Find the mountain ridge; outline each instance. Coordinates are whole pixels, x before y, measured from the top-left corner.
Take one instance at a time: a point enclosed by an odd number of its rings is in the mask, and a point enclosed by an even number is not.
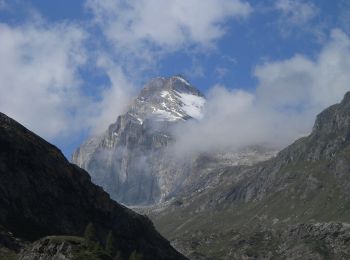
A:
[[[256,259],[280,259],[279,250],[285,248],[285,253],[299,250],[298,254],[311,259],[348,259],[350,252],[346,249],[350,244],[345,238],[337,242],[332,230],[339,224],[346,229],[344,236],[348,237],[350,233],[347,228],[350,222],[350,95],[348,91],[340,103],[327,108],[317,116],[313,130],[311,134],[298,140],[278,153],[275,157],[251,166],[234,166],[226,167],[216,173],[211,185],[190,194],[185,194],[166,204],[149,209],[142,209],[154,222],[159,231],[186,255],[196,260],[196,255],[202,255],[197,259],[241,259],[245,257]],[[300,239],[301,244],[295,245],[296,238],[294,230],[300,230],[304,235]],[[234,244],[238,254],[233,255],[234,250],[227,250]],[[322,240],[317,244],[320,232],[324,234]],[[334,245],[344,243],[344,247]],[[278,240],[281,235],[285,241]],[[283,233],[287,229],[291,232]]]
[[[91,178],[87,172],[75,165],[70,163],[57,148],[44,140],[4,114],[0,113],[0,224],[6,230],[12,232],[14,236],[29,241],[33,241],[48,235],[82,235],[88,223],[93,223],[96,229],[97,240],[104,244],[107,233],[111,231],[116,235],[119,249],[125,258],[135,250],[143,254],[144,259],[185,259],[181,254],[177,253],[163,237],[157,232],[149,219],[132,211],[110,199],[110,196],[99,187],[91,183]]]

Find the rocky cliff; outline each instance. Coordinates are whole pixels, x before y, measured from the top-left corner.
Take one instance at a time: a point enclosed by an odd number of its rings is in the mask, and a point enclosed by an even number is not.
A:
[[[111,200],[108,194],[99,187],[93,184],[88,173],[75,165],[69,163],[58,149],[5,115],[0,113],[0,224],[4,230],[11,231],[8,236],[0,236],[0,242],[5,241],[1,246],[16,251],[19,244],[16,240],[10,239],[12,235],[27,241],[33,241],[47,235],[74,235],[81,236],[88,223],[93,223],[96,229],[96,239],[103,245],[108,232],[114,232],[116,239],[116,244],[125,259],[134,251],[142,253],[145,259],[185,259],[170,246],[170,244],[154,228],[152,222],[145,217],[139,215]]]

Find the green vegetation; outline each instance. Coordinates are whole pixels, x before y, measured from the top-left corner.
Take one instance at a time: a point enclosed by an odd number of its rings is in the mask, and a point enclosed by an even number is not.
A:
[[[130,256],[129,255],[129,260],[143,260],[143,255],[135,251],[134,250]]]
[[[113,257],[113,260],[124,260],[124,259],[121,254],[119,250]]]
[[[184,199],[185,206],[178,207],[174,210],[164,211],[150,216],[156,227],[169,240],[179,239],[184,245],[192,246],[187,250],[218,259],[223,258],[227,253],[227,248],[232,248],[232,241],[245,234],[251,234],[259,231],[262,227],[283,230],[288,226],[300,223],[335,222],[350,223],[350,200],[344,191],[349,188],[341,186],[349,181],[345,179],[343,181],[339,178],[350,178],[346,175],[340,177],[334,174],[334,167],[330,166],[331,161],[301,162],[282,167],[276,175],[275,184],[283,183],[283,188],[272,186],[272,190],[260,200],[243,201],[239,200],[229,200],[216,204],[214,209],[205,205],[199,211],[199,207],[216,198],[221,191],[209,190],[192,198]],[[259,239],[257,234],[250,238],[251,243],[246,253],[254,258],[258,253],[262,256],[270,254],[276,254],[276,245],[281,241],[274,239],[268,241],[266,245],[263,238]],[[322,244],[305,243],[301,246],[311,248],[310,250],[323,256],[327,256],[327,248]],[[350,157],[348,152],[345,156]]]
[[[86,238],[73,236],[51,236],[46,238],[50,240],[50,243],[56,244],[60,244],[65,243],[72,245],[72,252],[73,260],[112,260],[112,258],[98,243],[94,242],[86,243]],[[86,229],[89,230],[88,234],[92,234],[94,233],[89,231],[94,230],[90,227]],[[90,238],[92,236],[87,236]]]
[[[86,228],[84,233],[84,237],[72,236],[49,236],[37,241],[33,245],[39,242],[39,245],[49,246],[53,248],[65,248],[69,251],[64,251],[60,253],[67,254],[68,259],[77,260],[125,260],[122,255],[120,251],[117,250],[116,244],[116,240],[112,232],[109,232],[106,239],[106,248],[103,247],[97,242],[95,229],[92,223],[89,223]],[[0,247],[0,260],[14,260],[18,258],[18,254],[15,252],[7,248]],[[133,252],[130,259],[135,260],[142,260],[142,255],[137,253],[138,252]],[[32,250],[29,246],[28,251]]]
[[[116,243],[116,241],[112,231],[110,231],[107,236],[106,242],[106,246],[105,249],[108,254],[112,256],[115,256],[117,252]]]
[[[9,250],[10,249],[0,247],[0,260],[15,260],[17,259],[17,255],[16,252]]]
[[[77,249],[73,254],[73,260],[110,260],[114,259],[101,247],[99,246],[89,247],[83,246],[78,248]]]
[[[67,242],[71,244],[80,244],[84,242],[85,240],[84,238],[76,236],[48,236],[47,238],[53,243],[60,243]]]
[[[90,222],[86,227],[84,234],[84,238],[86,243],[89,245],[93,245],[96,241],[96,231],[94,225]]]

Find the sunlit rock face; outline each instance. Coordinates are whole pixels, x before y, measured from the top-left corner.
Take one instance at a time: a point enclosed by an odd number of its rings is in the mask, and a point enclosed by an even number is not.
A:
[[[175,165],[176,163],[166,151],[168,144],[174,141],[171,131],[173,126],[191,119],[197,120],[201,119],[205,98],[200,92],[181,77],[176,76],[169,78],[156,78],[150,81],[141,91],[139,95],[132,103],[125,114],[118,117],[116,122],[110,125],[108,129],[102,136],[94,137],[86,141],[73,155],[73,162],[89,171],[94,182],[101,186],[115,199],[123,203],[131,205],[153,204],[163,199],[177,187],[186,177],[187,172],[185,165]]]

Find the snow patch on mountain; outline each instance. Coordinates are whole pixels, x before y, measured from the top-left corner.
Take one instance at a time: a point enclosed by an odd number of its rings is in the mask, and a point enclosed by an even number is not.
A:
[[[198,96],[190,94],[176,92],[179,96],[182,103],[182,108],[185,112],[188,115],[198,120],[202,118],[203,117],[203,113],[202,113],[204,105],[206,101],[203,97]]]
[[[156,110],[152,113],[156,116],[156,120],[160,120],[175,121],[183,119],[181,118],[183,117],[174,115],[174,113],[164,110],[160,109],[154,109]]]
[[[170,101],[175,102],[176,100],[174,99],[169,91],[162,91],[160,95],[162,96],[160,97],[162,97],[169,100]]]
[[[164,115],[164,119],[172,120],[173,121],[186,118],[186,117],[190,117],[198,120],[202,119],[203,115],[203,109],[206,101],[204,97],[190,93],[183,92],[175,90],[164,90],[160,92],[160,96],[166,100],[161,102],[162,110],[166,110],[164,111],[153,111],[159,114],[160,113]],[[176,78],[180,80],[180,76]],[[165,117],[165,112],[167,114]],[[170,117],[169,113],[172,115]]]

